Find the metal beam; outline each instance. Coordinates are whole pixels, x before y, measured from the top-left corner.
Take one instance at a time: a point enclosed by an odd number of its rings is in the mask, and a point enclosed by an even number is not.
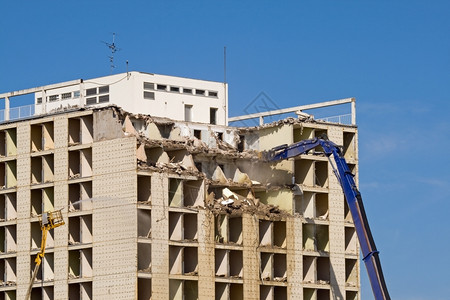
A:
[[[251,114],[240,116],[233,117],[229,117],[228,121],[231,122],[245,120],[249,119],[258,118],[261,120],[261,118],[268,116],[283,114],[293,112],[306,110],[319,108],[350,103],[355,102],[355,98],[344,98],[346,99],[333,100],[325,102],[299,106],[283,109],[274,110],[270,111]],[[352,118],[353,121],[353,115]]]

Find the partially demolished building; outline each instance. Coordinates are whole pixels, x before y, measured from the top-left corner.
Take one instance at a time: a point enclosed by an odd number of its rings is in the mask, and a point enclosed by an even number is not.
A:
[[[326,134],[334,142],[341,145],[352,171],[358,174],[357,127],[305,118],[291,118],[255,127],[227,127],[226,88],[224,84],[172,77],[146,78],[153,75],[132,72],[91,81],[89,88],[83,81],[25,90],[35,95],[34,111],[28,116],[16,120],[5,110],[0,128],[0,258],[1,294],[4,299],[24,299],[41,239],[41,232],[37,216],[45,211],[62,210],[66,224],[49,233],[45,258],[32,291],[32,299],[262,299],[340,299],[359,300],[359,248],[354,227],[339,184],[327,159],[319,149],[296,158],[275,163],[263,162],[258,155],[260,151]],[[134,104],[127,112],[117,101],[112,101],[114,83],[133,80],[133,96],[122,91],[120,98],[124,104],[134,97],[144,100],[165,102],[158,117]],[[181,98],[178,110],[165,117],[164,107],[170,97]],[[196,102],[190,102],[199,89],[203,111],[195,112]],[[7,103],[17,92],[0,95]],[[183,84],[190,94],[183,96]]]

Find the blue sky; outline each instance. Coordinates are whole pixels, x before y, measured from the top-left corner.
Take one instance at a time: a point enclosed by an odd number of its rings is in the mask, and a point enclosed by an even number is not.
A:
[[[130,70],[141,71],[221,81],[223,77],[223,47],[227,46],[227,77],[229,84],[230,116],[243,114],[241,109],[263,91],[281,108],[356,96],[360,154],[360,187],[382,262],[392,299],[447,299],[450,292],[449,259],[450,237],[450,174],[450,156],[444,150],[450,148],[449,92],[450,82],[450,2],[441,0],[429,1],[286,1],[278,3],[267,1],[44,1],[3,1],[0,6],[0,93],[80,78],[91,78],[110,74],[107,48],[101,41],[111,42],[113,32],[117,32],[116,43],[122,50],[115,55],[116,72],[126,72],[125,61],[129,61]],[[362,266],[363,299],[373,298]]]

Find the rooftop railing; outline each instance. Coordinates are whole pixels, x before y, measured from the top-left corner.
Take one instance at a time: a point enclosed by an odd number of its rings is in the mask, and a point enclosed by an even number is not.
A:
[[[316,118],[317,121],[321,121],[331,123],[335,123],[345,125],[352,125],[352,115],[350,114],[346,114],[342,115],[332,116],[330,117]]]
[[[350,119],[351,120],[347,121],[348,115],[337,116],[333,117],[330,117],[319,119],[326,122],[340,123],[341,124],[356,125],[356,111],[355,98],[347,98],[343,99],[335,100],[330,101],[306,105],[298,106],[294,107],[263,112],[254,113],[246,115],[233,117],[228,117],[228,122],[234,122],[247,120],[254,119],[259,119],[259,125],[264,125],[264,118],[279,115],[290,113],[295,113],[299,115],[307,116],[304,111],[345,104],[351,104],[351,110]]]

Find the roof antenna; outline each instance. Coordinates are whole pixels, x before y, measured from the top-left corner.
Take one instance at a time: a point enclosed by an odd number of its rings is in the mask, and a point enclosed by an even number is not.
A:
[[[111,70],[111,74],[113,73],[113,69],[117,66],[114,65],[114,55],[116,52],[121,50],[120,48],[116,47],[115,40],[115,33],[113,33],[113,38],[112,43],[109,43],[102,41],[105,45],[106,44],[111,51],[111,55],[107,57],[109,57]]]
[[[127,79],[128,80],[130,76],[128,67],[129,65],[129,63],[127,59],[126,61],[126,65]]]

